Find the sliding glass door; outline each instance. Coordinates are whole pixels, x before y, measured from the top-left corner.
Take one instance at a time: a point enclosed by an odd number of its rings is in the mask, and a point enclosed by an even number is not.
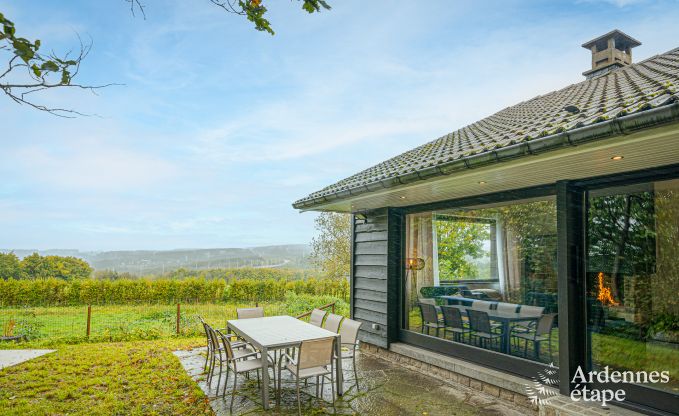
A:
[[[553,196],[495,205],[469,206],[415,213],[406,215],[405,240],[404,329],[450,342],[545,363],[558,363],[558,342],[556,238],[556,206]]]
[[[608,366],[612,370],[633,372],[633,383],[679,394],[679,180],[671,180],[590,191],[587,200],[587,292],[590,363],[593,370],[601,370]],[[667,380],[652,383],[642,374],[641,380],[636,376],[641,370],[647,374],[666,371],[668,375]]]

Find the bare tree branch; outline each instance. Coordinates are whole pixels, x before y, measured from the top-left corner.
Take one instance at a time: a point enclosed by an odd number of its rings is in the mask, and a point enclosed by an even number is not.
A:
[[[140,1],[141,0],[125,0],[126,2],[130,4],[130,10],[134,18],[135,16],[136,18],[135,9],[138,8],[144,20],[146,20],[145,7]]]
[[[237,0],[227,0],[223,1],[215,0],[210,0],[211,3],[221,8],[230,13],[241,15],[246,15],[245,11],[239,6]]]

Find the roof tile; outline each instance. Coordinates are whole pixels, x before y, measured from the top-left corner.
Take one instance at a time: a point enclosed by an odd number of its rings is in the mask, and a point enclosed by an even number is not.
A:
[[[475,155],[486,153],[529,140],[566,131],[676,102],[679,96],[679,48],[609,73],[603,76],[567,86],[563,89],[539,96],[504,109],[488,117],[390,159],[338,182],[297,201],[295,205],[337,194],[349,194],[348,190],[360,188],[376,189],[379,182],[399,182],[406,176],[417,176],[424,170],[422,177],[426,177],[440,166]]]

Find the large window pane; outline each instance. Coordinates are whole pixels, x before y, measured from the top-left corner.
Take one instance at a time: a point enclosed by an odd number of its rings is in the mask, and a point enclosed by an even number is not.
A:
[[[407,311],[405,325],[407,329],[450,340],[545,362],[558,362],[556,258],[556,212],[554,198],[546,198],[541,200],[523,201],[497,206],[468,207],[407,215],[406,224],[406,283],[404,305]],[[458,311],[451,311],[448,306],[455,307]]]
[[[669,371],[670,383],[653,384],[657,388],[679,392],[679,269],[679,181],[675,180],[590,192],[588,199],[588,251],[587,272],[588,314],[591,345],[591,362],[594,369],[606,367],[622,371]]]

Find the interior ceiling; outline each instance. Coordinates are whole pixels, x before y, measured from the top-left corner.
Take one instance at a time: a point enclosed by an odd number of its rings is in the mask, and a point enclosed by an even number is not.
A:
[[[538,155],[528,156],[516,160],[468,170],[415,184],[406,185],[329,203],[315,209],[325,211],[354,212],[377,208],[406,206],[453,199],[554,183],[558,180],[571,179],[581,179],[679,163],[679,128],[676,124],[626,136],[622,136]],[[624,156],[623,160],[611,160],[616,155]]]

